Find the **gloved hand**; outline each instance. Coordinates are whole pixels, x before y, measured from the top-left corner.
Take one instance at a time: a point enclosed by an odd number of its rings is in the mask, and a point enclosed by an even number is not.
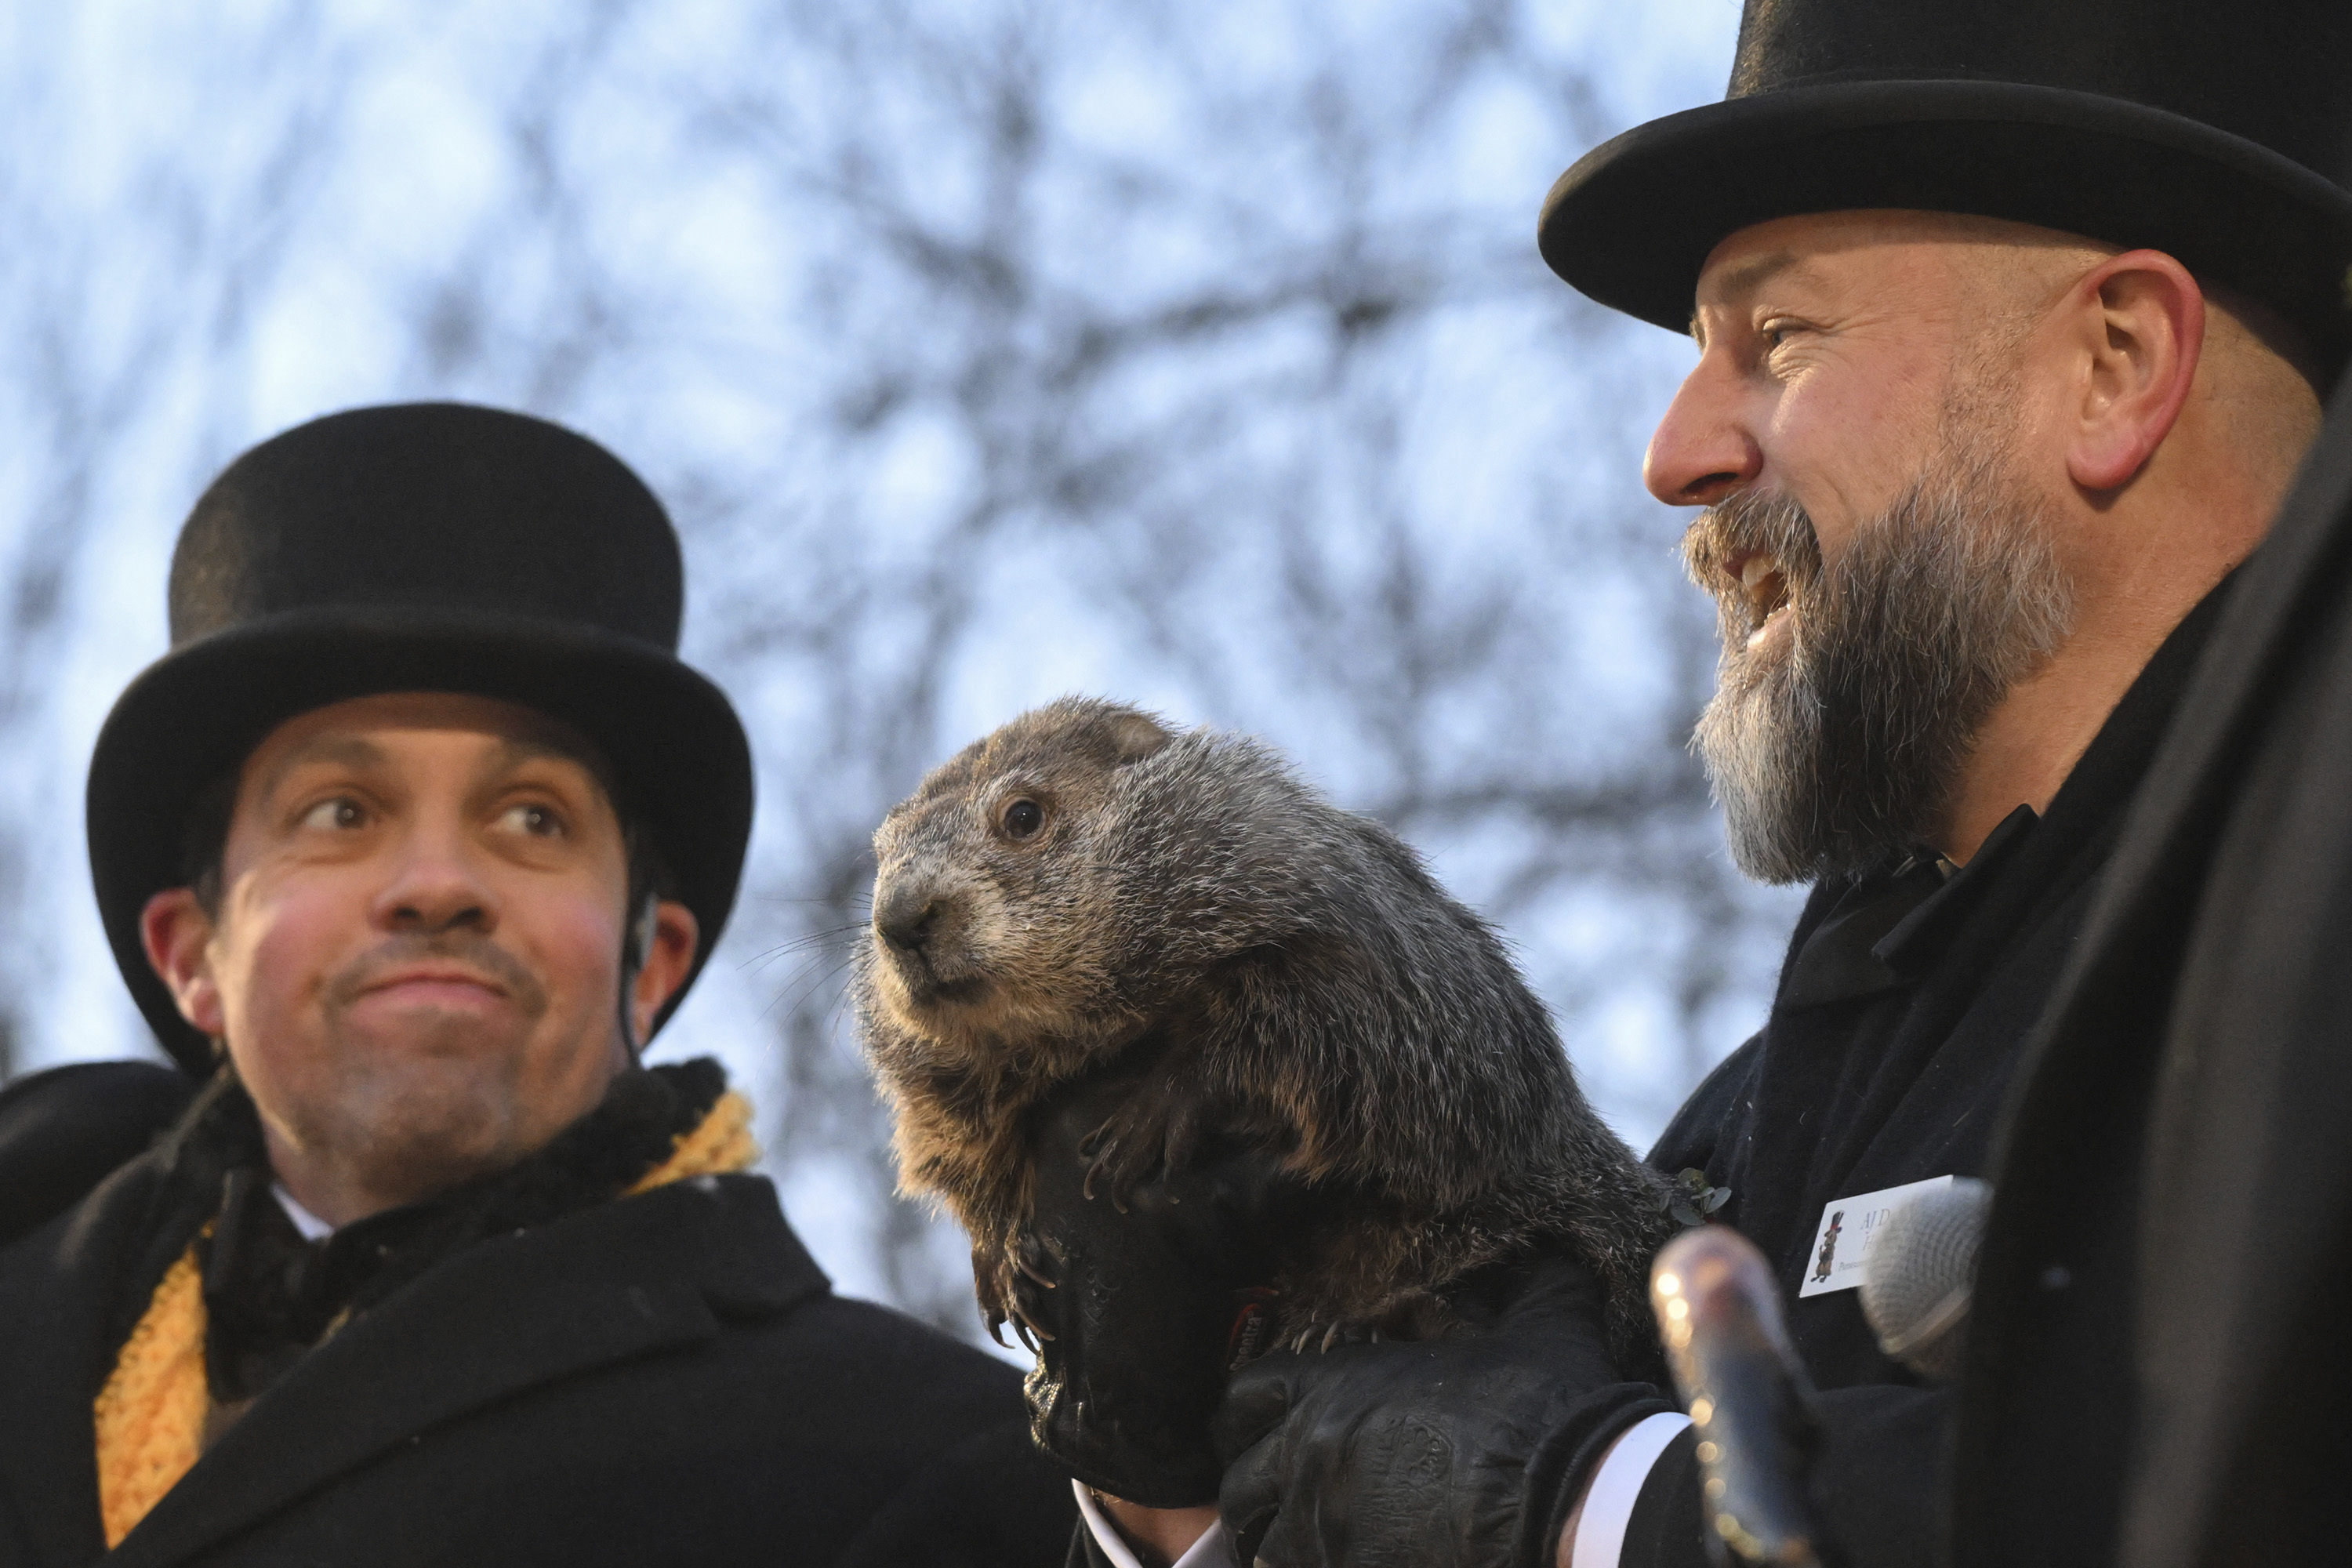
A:
[[[1086,1080],[1056,1093],[1037,1111],[1028,1131],[1035,1162],[1030,1222],[1011,1282],[1021,1317],[1037,1334],[1037,1363],[1025,1385],[1035,1440],[1081,1481],[1128,1500],[1151,1507],[1185,1507],[1215,1500],[1222,1471],[1211,1427],[1237,1351],[1236,1328],[1278,1268],[1277,1250],[1310,1232],[1320,1200],[1283,1166],[1278,1151],[1212,1137],[1181,1173],[1160,1172],[1116,1201],[1106,1188],[1087,1192],[1087,1139],[1132,1091],[1134,1076],[1127,1074]]]
[[[1241,1562],[1279,1568],[1551,1568],[1566,1517],[1591,1466],[1610,1439],[1640,1416],[1673,1406],[1654,1385],[1622,1382],[1607,1353],[1601,1284],[1580,1262],[1563,1255],[1488,1269],[1447,1295],[1466,1326],[1442,1341],[1346,1344],[1324,1352],[1276,1351],[1235,1375],[1217,1420],[1218,1445],[1229,1462],[1218,1500]]]

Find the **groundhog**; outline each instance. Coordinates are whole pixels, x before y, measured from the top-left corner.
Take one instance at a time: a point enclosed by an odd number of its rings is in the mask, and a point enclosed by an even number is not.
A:
[[[1175,730],[1133,707],[1071,697],[1024,715],[942,764],[880,826],[871,927],[853,983],[865,1043],[894,1110],[903,1187],[944,1202],[972,1236],[977,1291],[990,1328],[1020,1323],[1030,1191],[1029,1114],[1055,1089],[1118,1060],[1147,1063],[1088,1144],[1087,1191],[1122,1205],[1139,1184],[1181,1169],[1210,1136],[1274,1146],[1308,1187],[1345,1195],[1346,1216],[1272,1280],[1279,1342],[1443,1332],[1448,1283],[1546,1242],[1568,1245],[1608,1289],[1612,1348],[1631,1365],[1655,1354],[1645,1295],[1650,1258],[1672,1231],[1664,1185],[1601,1121],[1581,1096],[1552,1024],[1487,924],[1436,885],[1413,850],[1379,824],[1330,805],[1264,743],[1227,732]]]

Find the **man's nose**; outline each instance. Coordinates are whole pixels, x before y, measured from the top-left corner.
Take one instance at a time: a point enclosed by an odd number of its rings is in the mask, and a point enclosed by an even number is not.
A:
[[[468,927],[487,931],[496,925],[497,908],[493,892],[479,874],[458,833],[421,827],[406,836],[393,877],[379,895],[375,912],[378,924],[392,930],[434,932]]]
[[[1760,472],[1763,453],[1740,414],[1739,388],[1730,368],[1713,355],[1705,355],[1686,377],[1655,430],[1645,455],[1643,471],[1646,487],[1656,499],[1671,506],[1712,505],[1754,482]]]

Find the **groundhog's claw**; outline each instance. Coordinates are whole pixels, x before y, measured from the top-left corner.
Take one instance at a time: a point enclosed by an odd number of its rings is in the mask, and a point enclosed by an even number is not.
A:
[[[1026,1234],[1014,1237],[1007,1247],[975,1248],[973,1261],[976,1289],[984,1326],[995,1343],[1010,1348],[1003,1331],[1008,1325],[1020,1342],[1035,1355],[1039,1342],[1056,1338],[1044,1323],[1052,1317],[1043,1292],[1057,1289],[1058,1259],[1039,1237]]]
[[[1180,1173],[1190,1166],[1200,1143],[1202,1106],[1173,1073],[1162,1069],[1149,1076],[1114,1113],[1079,1145],[1079,1153],[1090,1161],[1081,1190],[1091,1200],[1100,1188],[1119,1213],[1127,1213],[1135,1189],[1155,1180]]]
[[[1293,1304],[1293,1316],[1282,1330],[1284,1341],[1294,1352],[1303,1352],[1312,1346],[1320,1353],[1339,1345],[1442,1338],[1456,1320],[1441,1298],[1417,1288],[1406,1288],[1368,1304],[1358,1300],[1334,1300]]]
[[[1079,1149],[1089,1160],[1081,1192],[1089,1202],[1097,1196],[1098,1188],[1120,1215],[1129,1212],[1129,1199],[1134,1189],[1154,1173],[1145,1166],[1146,1156],[1135,1152],[1139,1147],[1149,1147],[1149,1140],[1122,1136],[1114,1130],[1118,1118],[1099,1128]]]
[[[1335,1345],[1376,1342],[1381,1338],[1377,1330],[1344,1321],[1328,1323],[1309,1321],[1293,1338],[1290,1348],[1296,1352],[1304,1352],[1311,1343],[1318,1353],[1328,1352]]]
[[[1036,1236],[1024,1234],[1015,1237],[994,1268],[998,1310],[1034,1356],[1041,1341],[1051,1342],[1056,1337],[1045,1324],[1052,1316],[1044,1293],[1059,1288],[1055,1274],[1059,1261],[1045,1244]]]
[[[1016,1303],[1008,1322],[1013,1332],[1033,1355],[1038,1352],[1039,1342],[1052,1342],[1057,1337]]]

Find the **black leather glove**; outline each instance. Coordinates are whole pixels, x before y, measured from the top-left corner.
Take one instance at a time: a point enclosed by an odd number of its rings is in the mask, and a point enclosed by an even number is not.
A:
[[[1234,1377],[1216,1426],[1228,1463],[1219,1505],[1242,1562],[1276,1568],[1551,1568],[1567,1514],[1592,1463],[1612,1437],[1642,1415],[1673,1407],[1654,1385],[1622,1382],[1607,1353],[1601,1285],[1582,1264],[1567,1256],[1488,1269],[1447,1295],[1466,1326],[1442,1341],[1359,1344],[1265,1355]]]
[[[1180,1173],[1160,1172],[1116,1201],[1103,1185],[1087,1192],[1088,1140],[1134,1089],[1132,1073],[1087,1080],[1056,1093],[1034,1115],[1029,1138],[1034,1163],[1031,1226],[1019,1250],[1021,1268],[1013,1284],[1020,1316],[1037,1332],[1038,1363],[1025,1384],[1036,1442],[1087,1485],[1147,1507],[1183,1507],[1214,1501],[1223,1473],[1211,1426],[1234,1359],[1248,1350],[1249,1320],[1277,1268],[1277,1252],[1312,1231],[1320,1201],[1282,1166],[1278,1152],[1210,1138]]]

